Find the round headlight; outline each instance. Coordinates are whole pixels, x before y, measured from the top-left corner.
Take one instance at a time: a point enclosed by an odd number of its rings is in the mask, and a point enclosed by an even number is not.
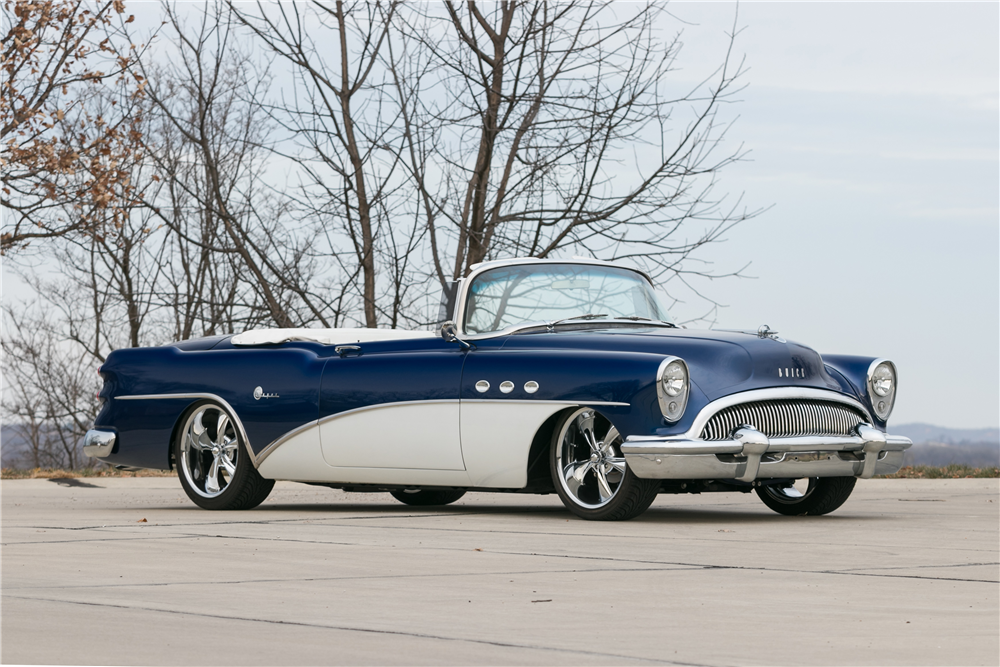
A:
[[[682,359],[675,357],[666,357],[661,363],[658,370],[656,386],[660,409],[666,421],[671,423],[676,422],[683,416],[687,403],[689,391],[689,372],[686,364]]]
[[[893,407],[897,382],[896,368],[891,361],[880,359],[872,363],[869,368],[867,380],[870,400],[875,414],[880,420],[885,421],[891,413]]]
[[[881,397],[888,396],[892,391],[894,380],[894,375],[888,364],[883,363],[877,366],[872,376],[872,389],[875,394]]]
[[[684,390],[687,384],[687,372],[683,362],[676,360],[668,364],[661,379],[664,393],[671,397],[675,397],[681,394]]]

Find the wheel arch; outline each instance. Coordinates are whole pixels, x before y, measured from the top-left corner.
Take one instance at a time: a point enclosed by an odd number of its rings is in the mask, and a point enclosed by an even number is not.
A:
[[[193,394],[189,396],[193,399],[180,410],[171,430],[170,438],[167,444],[167,461],[170,470],[176,470],[176,463],[174,455],[174,445],[181,430],[187,418],[194,409],[202,404],[213,403],[222,407],[227,411],[237,428],[245,452],[256,470],[258,466],[257,458],[251,448],[243,423],[235,409],[224,399],[219,395],[205,393],[207,394]]]
[[[565,418],[581,406],[569,406],[554,413],[546,419],[536,431],[530,447],[526,463],[526,471],[527,489],[543,492],[554,492],[555,488],[552,482],[549,455],[549,450],[556,430]]]

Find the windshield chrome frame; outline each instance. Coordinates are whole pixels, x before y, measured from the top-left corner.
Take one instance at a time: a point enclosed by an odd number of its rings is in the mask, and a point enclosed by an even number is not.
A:
[[[517,265],[534,266],[548,264],[598,266],[630,271],[639,275],[655,290],[652,280],[646,272],[636,268],[599,260],[573,259],[552,259],[520,258],[518,259],[500,260],[476,264],[471,272],[460,281],[458,287],[459,293],[454,315],[454,319],[459,335],[468,340],[481,340],[513,334],[522,330],[549,326],[549,321],[527,322],[511,325],[499,331],[471,334],[465,331],[464,324],[468,289],[478,275],[493,269]],[[607,319],[566,322],[561,324],[581,324],[592,325],[604,323],[622,324],[626,320],[610,318]],[[674,327],[675,325],[664,322],[638,320],[633,323],[638,326],[663,326]]]

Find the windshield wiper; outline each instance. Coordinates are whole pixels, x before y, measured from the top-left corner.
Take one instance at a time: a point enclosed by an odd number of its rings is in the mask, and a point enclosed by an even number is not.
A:
[[[649,322],[665,325],[673,328],[677,328],[677,325],[671,322],[667,322],[662,320],[656,320],[649,318],[637,316],[618,316],[610,319],[619,320],[623,320]]]
[[[591,313],[560,319],[546,323],[547,330],[552,331],[555,326],[561,323],[576,320],[589,320],[603,318],[609,315],[605,313]]]

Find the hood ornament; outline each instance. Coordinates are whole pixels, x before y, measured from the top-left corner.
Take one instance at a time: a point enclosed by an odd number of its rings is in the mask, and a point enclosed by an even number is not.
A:
[[[757,331],[757,336],[762,339],[770,338],[771,339],[780,342],[784,342],[786,341],[778,336],[778,332],[770,329],[769,325],[765,324],[759,327]]]

